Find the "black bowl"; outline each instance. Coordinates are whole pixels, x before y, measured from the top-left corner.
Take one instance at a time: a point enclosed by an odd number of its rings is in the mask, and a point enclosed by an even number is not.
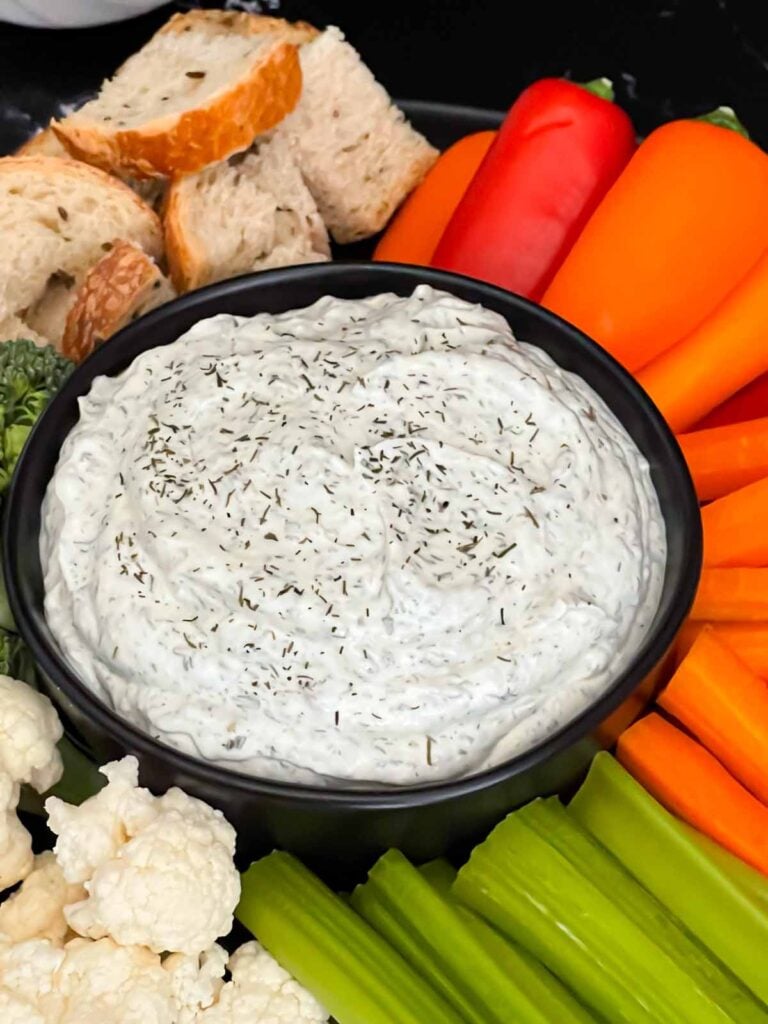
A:
[[[140,757],[142,782],[157,791],[175,784],[221,808],[238,830],[242,860],[277,846],[293,851],[331,878],[350,877],[390,846],[399,847],[418,861],[456,850],[483,836],[506,812],[538,795],[562,792],[579,780],[596,750],[611,743],[619,729],[635,716],[646,702],[656,674],[692,602],[700,571],[701,533],[697,501],[683,457],[664,420],[638,385],[608,354],[574,328],[542,308],[501,289],[445,272],[385,263],[333,263],[272,271],[231,280],[190,294],[155,311],[121,331],[77,369],[37,423],[20,460],[8,498],[4,527],[4,554],[8,592],[16,621],[38,664],[43,686],[61,710],[68,728],[81,737],[100,762],[132,752]],[[666,523],[668,554],[662,597],[650,631],[634,659],[600,698],[568,725],[530,751],[488,771],[455,781],[389,790],[346,791],[264,780],[210,765],[162,744],[127,722],[91,693],[64,660],[47,626],[43,610],[43,586],[38,543],[41,503],[64,439],[78,419],[78,398],[87,393],[96,375],[117,375],[145,350],[172,342],[200,319],[222,312],[250,315],[306,306],[326,294],[357,299],[386,290],[405,295],[424,282],[501,313],[519,337],[542,347],[563,367],[578,373],[604,398],[648,459]]]

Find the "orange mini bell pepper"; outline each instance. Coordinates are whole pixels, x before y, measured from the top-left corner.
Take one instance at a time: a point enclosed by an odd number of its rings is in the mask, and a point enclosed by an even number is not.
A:
[[[374,253],[374,260],[414,264],[428,266],[446,226],[496,136],[496,131],[484,131],[465,136],[442,153],[419,186],[405,201],[380,240]]]
[[[738,131],[702,120],[675,120],[655,130],[644,141],[595,212],[544,295],[543,304],[584,331],[634,373],[692,331],[754,267],[768,246],[768,156]]]

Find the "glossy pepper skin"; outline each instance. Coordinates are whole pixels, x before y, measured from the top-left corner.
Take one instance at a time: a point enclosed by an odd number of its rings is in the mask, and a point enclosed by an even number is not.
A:
[[[768,416],[768,373],[759,377],[710,413],[697,425],[697,429],[703,429],[728,425],[752,420]]]
[[[609,93],[610,85],[604,79],[587,88],[562,79],[542,79],[526,89],[512,106],[494,142],[448,224],[434,255],[431,265],[484,280],[538,301],[598,204],[636,149],[634,130],[627,113],[591,89]]]

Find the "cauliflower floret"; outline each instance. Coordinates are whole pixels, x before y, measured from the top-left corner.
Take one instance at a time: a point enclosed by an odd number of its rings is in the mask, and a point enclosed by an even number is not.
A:
[[[94,942],[83,939],[74,939],[65,946],[66,957],[56,974],[56,988],[64,1003],[55,1024],[170,1024],[176,1024],[176,1016],[170,984],[159,957],[144,948],[117,945],[108,938]]]
[[[217,1003],[199,1014],[195,1024],[324,1024],[329,1016],[313,996],[304,989],[256,941],[242,945],[230,958],[229,965],[231,980],[223,986]]]
[[[65,958],[64,950],[55,946],[47,940],[35,939],[12,944],[0,942],[0,987],[10,991],[16,998],[29,1003],[42,1015],[44,1020],[59,1021],[55,1015],[60,1007],[60,1001],[56,993],[55,975]]]
[[[48,798],[45,805],[49,827],[58,837],[54,850],[58,862],[67,881],[74,883],[89,880],[98,866],[114,857],[125,842],[143,828],[155,815],[155,799],[149,791],[138,787],[138,760],[130,756],[104,766],[99,770],[109,781],[101,791],[78,806],[68,804],[56,797]]]
[[[32,869],[34,861],[31,844],[31,837],[19,820],[16,813],[20,795],[19,783],[13,781],[7,774],[0,772],[0,892],[26,877]]]
[[[200,954],[231,929],[234,910],[240,895],[240,879],[234,864],[235,832],[220,812],[174,788],[160,798],[138,787],[136,758],[127,758],[101,769],[110,781],[105,789],[76,808],[51,798],[46,804],[51,829],[59,836],[54,850],[67,880],[84,882],[88,897],[64,910],[71,929],[91,938],[110,937],[122,945],[144,945],[155,952],[178,952],[193,956]]]
[[[217,1000],[224,983],[223,978],[227,966],[228,952],[221,946],[215,943],[211,948],[198,956],[189,956],[177,953],[169,955],[163,962],[164,969],[168,972],[177,1013],[176,1024],[196,1024],[199,1012],[210,1006]]]
[[[40,1015],[33,1005],[26,1000],[20,998],[7,989],[0,987],[0,1020],[5,1024],[47,1024],[45,1018]]]
[[[32,868],[33,862],[30,837],[16,815],[20,792],[20,783],[28,783],[41,792],[49,788],[62,776],[62,761],[56,745],[62,734],[62,727],[50,701],[24,683],[0,674],[0,891],[25,878]]]
[[[35,858],[33,870],[26,878],[20,889],[0,904],[0,933],[13,942],[20,942],[34,938],[50,939],[54,944],[63,944],[68,928],[63,911],[65,906],[85,898],[85,891],[80,885],[67,883],[52,851],[46,851]]]
[[[119,947],[108,938],[95,942],[78,937],[61,948],[44,939],[12,944],[0,944],[0,992],[8,994],[7,1001],[16,1013],[16,1004],[28,1009],[28,1016],[18,1018],[26,1024],[39,1021],[43,1024],[178,1024],[172,985],[159,957],[142,947]],[[0,1019],[5,1024],[7,1018],[0,1013]]]
[[[62,760],[56,745],[63,734],[62,726],[50,700],[25,683],[6,676],[0,676],[0,770],[8,774],[14,782],[30,783],[38,792],[44,792],[62,777]]]

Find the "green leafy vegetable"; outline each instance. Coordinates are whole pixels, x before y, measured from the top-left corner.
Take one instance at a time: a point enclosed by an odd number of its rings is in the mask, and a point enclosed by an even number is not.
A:
[[[768,996],[768,879],[670,814],[606,752],[595,757],[587,779],[571,803],[567,811],[609,849],[648,891],[667,906],[700,942],[706,946],[767,1005]]]
[[[6,675],[19,680],[34,684],[35,676],[35,669],[31,654],[19,635],[4,629],[0,629],[0,675]]]
[[[73,368],[74,363],[58,354],[52,346],[38,347],[30,340],[20,339],[0,344],[0,496],[6,491],[22,448],[35,422],[52,397],[61,386]]]

